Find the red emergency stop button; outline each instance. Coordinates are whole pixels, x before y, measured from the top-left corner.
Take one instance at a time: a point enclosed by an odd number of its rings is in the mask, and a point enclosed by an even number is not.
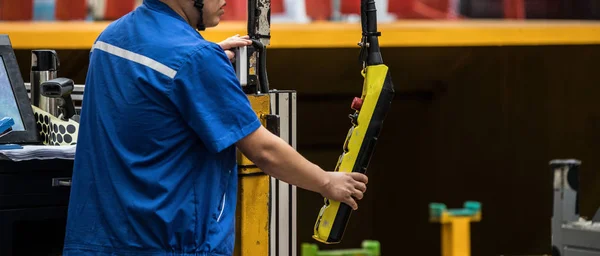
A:
[[[353,109],[357,111],[359,111],[361,109],[363,102],[363,100],[361,98],[355,97],[352,102],[351,107]]]

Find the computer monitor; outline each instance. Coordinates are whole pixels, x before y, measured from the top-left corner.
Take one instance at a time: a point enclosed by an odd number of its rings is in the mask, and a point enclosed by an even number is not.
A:
[[[39,142],[38,132],[33,111],[16,59],[10,40],[8,35],[0,34],[0,118],[9,117],[13,118],[15,122],[12,132],[0,137],[0,144],[34,144]]]

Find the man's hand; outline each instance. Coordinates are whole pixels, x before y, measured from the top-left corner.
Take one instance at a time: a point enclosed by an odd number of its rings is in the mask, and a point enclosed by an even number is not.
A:
[[[233,61],[235,57],[235,54],[231,49],[243,46],[251,45],[252,41],[250,40],[248,35],[247,35],[240,37],[239,35],[235,35],[217,44],[226,51],[225,52],[230,60]]]
[[[236,143],[237,148],[267,174],[277,179],[304,189],[319,193],[324,197],[328,199],[346,203],[355,210],[358,208],[356,200],[362,199],[365,191],[368,180],[366,175],[358,173],[332,172],[327,172],[318,166],[307,160],[281,138],[268,131],[264,126],[260,126],[260,128]]]
[[[361,200],[366,190],[366,185],[368,182],[367,176],[363,174],[354,172],[349,173],[339,172],[327,172],[327,180],[321,190],[319,191],[322,196],[328,199],[345,203],[355,210],[359,209],[356,200]]]

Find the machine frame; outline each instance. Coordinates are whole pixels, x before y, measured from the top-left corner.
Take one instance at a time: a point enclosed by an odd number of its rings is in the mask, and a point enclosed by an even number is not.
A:
[[[600,207],[592,220],[586,220],[580,217],[579,212],[579,175],[581,161],[576,159],[554,159],[549,163],[553,179],[553,205],[552,228],[552,256],[600,256]]]

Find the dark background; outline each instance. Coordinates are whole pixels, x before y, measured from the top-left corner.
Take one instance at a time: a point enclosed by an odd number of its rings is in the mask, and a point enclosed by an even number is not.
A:
[[[600,204],[599,189],[593,185],[598,182],[600,162],[596,156],[600,150],[600,70],[596,66],[600,56],[600,46],[532,46],[526,47],[383,48],[383,57],[391,70],[397,94],[385,124],[368,172],[370,179],[368,191],[351,219],[343,242],[335,246],[318,245],[322,249],[357,248],[365,238],[381,241],[383,255],[440,255],[440,226],[428,221],[428,203],[441,202],[452,208],[462,207],[465,200],[476,200],[482,203],[483,213],[481,222],[472,224],[472,255],[517,255],[550,254],[551,183],[548,162],[556,158],[576,158],[583,161],[581,176],[581,215],[592,216]],[[273,89],[293,89],[298,91],[298,150],[310,160],[328,170],[334,168],[350,124],[348,117],[352,97],[361,95],[362,81],[358,59],[358,49],[270,49],[268,64],[270,82]],[[311,237],[315,220],[323,201],[318,194],[298,190],[298,243],[314,242]],[[73,78],[79,84],[84,84],[89,51],[58,50],[61,63],[60,76]],[[29,81],[30,54],[28,50],[16,50],[24,80]]]

